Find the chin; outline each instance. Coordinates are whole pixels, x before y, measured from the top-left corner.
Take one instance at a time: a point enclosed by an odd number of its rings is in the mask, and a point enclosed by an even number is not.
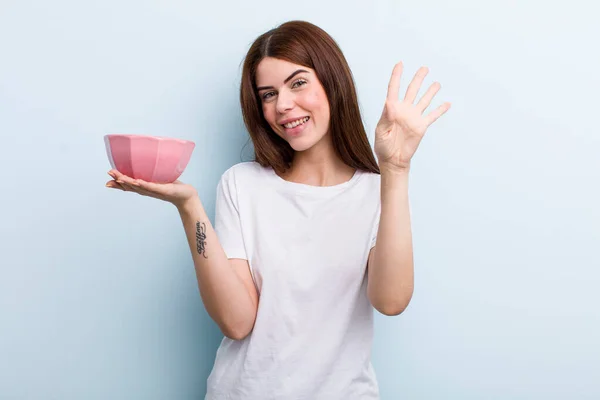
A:
[[[298,140],[293,140],[288,142],[292,148],[293,150],[298,152],[305,151],[311,148],[314,144],[314,143],[306,141]]]
[[[299,152],[308,150],[316,145],[320,140],[312,137],[297,137],[287,141],[291,148],[295,151]]]

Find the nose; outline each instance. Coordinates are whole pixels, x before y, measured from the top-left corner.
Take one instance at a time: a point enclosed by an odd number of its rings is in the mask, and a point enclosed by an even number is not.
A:
[[[280,91],[280,92],[277,97],[277,101],[276,108],[278,113],[283,114],[287,112],[292,109],[293,109],[294,105],[294,101],[293,94],[285,91]]]

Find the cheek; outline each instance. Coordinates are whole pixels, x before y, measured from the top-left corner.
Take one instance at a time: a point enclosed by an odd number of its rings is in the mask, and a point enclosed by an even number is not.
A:
[[[262,108],[263,115],[268,124],[270,125],[272,130],[279,136],[281,136],[280,129],[280,128],[277,124],[277,113],[275,107],[268,103],[263,103]]]
[[[273,107],[268,106],[270,105],[266,103],[262,105],[262,109],[263,115],[267,122],[271,124],[275,124],[275,114],[273,108]]]
[[[329,105],[327,97],[324,91],[315,91],[309,96],[308,100],[310,104],[311,109],[319,113],[323,117],[329,119]]]
[[[319,108],[319,106],[322,102],[322,98],[321,94],[317,91],[312,91],[306,96],[306,100],[307,104],[308,105],[312,108]]]

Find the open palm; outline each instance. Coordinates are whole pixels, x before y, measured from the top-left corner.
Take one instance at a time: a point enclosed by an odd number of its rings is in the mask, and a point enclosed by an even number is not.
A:
[[[417,149],[428,127],[450,108],[450,103],[446,102],[425,116],[424,113],[441,86],[438,82],[433,83],[419,101],[414,104],[422,83],[428,72],[427,67],[421,67],[417,72],[408,87],[404,99],[399,101],[400,81],[404,65],[400,62],[395,66],[389,83],[387,96],[382,115],[376,127],[375,142],[375,152],[378,158],[380,167],[385,166],[399,169],[408,168],[411,160]]]
[[[152,197],[161,200],[169,202],[179,207],[198,193],[193,186],[184,183],[177,180],[172,183],[154,183],[132,178],[121,173],[117,169],[112,169],[107,173],[114,179],[106,183],[106,187],[129,192],[134,192],[144,196]]]

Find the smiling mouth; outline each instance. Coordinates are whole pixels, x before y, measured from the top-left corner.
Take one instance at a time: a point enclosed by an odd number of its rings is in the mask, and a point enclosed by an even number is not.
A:
[[[305,117],[283,125],[282,126],[287,129],[291,129],[303,124],[307,122],[310,118],[311,117]]]

